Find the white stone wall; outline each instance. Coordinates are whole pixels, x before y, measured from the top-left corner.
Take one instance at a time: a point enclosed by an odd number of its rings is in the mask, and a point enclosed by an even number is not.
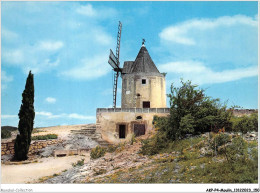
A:
[[[124,108],[142,108],[143,106],[143,101],[150,101],[150,108],[166,108],[166,94],[165,77],[163,76],[155,76],[141,75],[133,74],[129,75],[122,75],[122,88],[121,107]],[[146,84],[142,84],[142,79],[146,79]]]
[[[101,112],[97,111],[96,121],[97,127],[97,131],[101,133],[103,139],[111,143],[115,143],[116,144],[125,141],[129,141],[134,133],[133,128],[134,128],[134,124],[145,124],[145,128],[146,132],[153,129],[153,127],[152,123],[154,115],[161,116],[166,116],[170,114],[161,112],[163,113],[146,112],[148,113],[140,112]],[[119,125],[122,124],[126,125],[126,135],[125,139],[119,139]],[[137,116],[141,116],[143,118],[137,121]],[[108,111],[113,111],[113,109],[108,109]],[[133,110],[132,108],[128,111]]]

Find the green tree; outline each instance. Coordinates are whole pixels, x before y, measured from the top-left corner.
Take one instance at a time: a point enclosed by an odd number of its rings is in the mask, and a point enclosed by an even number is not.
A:
[[[29,148],[31,141],[31,135],[33,128],[34,120],[35,116],[34,105],[34,82],[33,75],[30,71],[26,81],[25,90],[23,91],[22,98],[22,102],[19,113],[19,122],[18,127],[19,133],[16,138],[14,147],[15,151],[14,159],[17,160],[24,160],[28,159],[27,153],[28,155]]]
[[[205,95],[205,91],[201,89],[197,88],[197,85],[192,85],[190,81],[184,82],[181,79],[181,87],[175,87],[171,84],[171,93],[167,95],[170,99],[170,116],[166,117],[159,117],[155,116],[153,122],[158,131],[153,137],[143,141],[141,153],[149,155],[155,154],[168,148],[168,143],[169,144],[176,140],[184,138],[186,134],[197,134],[205,132],[213,131],[213,130],[217,131],[225,127],[231,127],[230,119],[232,115],[232,111],[226,110],[226,106],[221,104],[218,99],[213,99]]]
[[[192,85],[190,81],[184,82],[181,79],[181,87],[174,87],[172,83],[171,88],[171,93],[167,95],[170,99],[170,110],[169,125],[166,129],[167,137],[172,140],[181,139],[187,134],[194,134],[206,132],[223,128],[229,126],[230,122],[229,121],[231,117],[232,113],[226,110],[226,106],[221,104],[218,99],[213,99],[205,95],[205,91],[203,89],[199,89],[197,85]]]

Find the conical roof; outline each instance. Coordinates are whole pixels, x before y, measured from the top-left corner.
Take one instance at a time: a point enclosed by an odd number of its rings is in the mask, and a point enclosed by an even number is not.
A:
[[[146,45],[142,45],[142,46],[133,64],[131,71],[131,73],[160,73],[150,56],[148,51],[145,46]]]

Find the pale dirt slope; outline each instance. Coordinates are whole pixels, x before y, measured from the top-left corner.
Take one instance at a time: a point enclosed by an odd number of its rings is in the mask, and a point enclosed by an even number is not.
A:
[[[78,156],[80,155],[74,156],[62,157],[52,158],[54,157],[44,158],[40,159],[41,163],[34,163],[18,165],[3,165],[2,163],[1,172],[1,183],[4,184],[15,184],[26,183],[30,182],[31,183],[38,180],[39,178],[52,175],[55,173],[59,173],[66,169],[69,169],[73,167],[72,164],[84,158],[86,162],[88,162],[90,158],[89,154],[85,155],[87,156]]]
[[[3,184],[32,183],[38,181],[41,177],[53,175],[53,174],[62,172],[63,170],[72,168],[72,164],[84,158],[87,163],[90,159],[89,152],[85,156],[75,155],[77,156],[59,157],[55,158],[53,157],[41,158],[37,158],[38,163],[34,163],[15,165],[9,165],[1,164],[1,183]],[[43,128],[39,128],[42,132],[34,133],[33,136],[37,135],[56,134],[58,135],[58,137],[70,143],[72,139],[71,130],[80,130],[83,125],[73,125],[69,126],[59,126]],[[93,145],[93,143],[90,139],[89,143]],[[85,145],[87,144],[82,144]]]

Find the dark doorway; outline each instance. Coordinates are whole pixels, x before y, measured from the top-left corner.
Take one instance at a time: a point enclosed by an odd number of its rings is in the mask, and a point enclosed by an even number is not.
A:
[[[146,79],[142,79],[142,84],[146,84]]]
[[[143,124],[134,124],[134,132],[135,136],[145,135],[145,125]]]
[[[126,129],[126,125],[119,125],[119,138],[125,138]]]
[[[150,108],[150,101],[143,101],[143,108]]]

